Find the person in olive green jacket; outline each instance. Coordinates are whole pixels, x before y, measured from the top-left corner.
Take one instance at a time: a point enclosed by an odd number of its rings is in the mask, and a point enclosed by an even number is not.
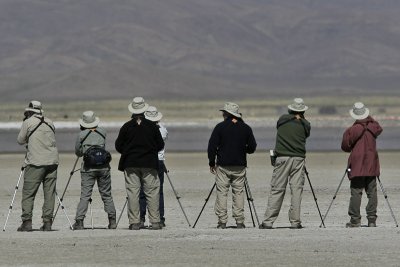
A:
[[[44,199],[42,213],[43,225],[39,230],[46,231],[51,231],[55,200],[57,173],[59,160],[55,137],[55,128],[51,120],[43,116],[42,104],[38,101],[31,101],[25,111],[25,117],[16,141],[21,145],[25,145],[27,149],[25,161],[24,178],[22,193],[22,200],[21,204],[22,208],[22,224],[16,231],[32,231],[32,218],[34,202],[36,194],[42,182]]]
[[[290,228],[294,229],[298,229],[302,228],[300,217],[300,210],[303,188],[305,180],[305,174],[306,140],[310,135],[311,125],[304,117],[304,113],[308,108],[301,98],[295,98],[293,103],[287,107],[289,108],[288,114],[282,115],[277,122],[277,130],[275,150],[276,158],[271,183],[271,188],[264,220],[260,226],[260,229],[271,229],[273,224],[277,218],[279,214],[285,194],[288,182],[291,190],[291,204],[289,212],[289,220],[291,224]]]

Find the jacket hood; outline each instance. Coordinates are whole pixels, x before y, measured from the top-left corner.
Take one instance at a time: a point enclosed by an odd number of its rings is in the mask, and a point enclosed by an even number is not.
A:
[[[354,125],[359,124],[366,128],[377,137],[378,136],[381,134],[382,130],[381,126],[370,116],[368,116],[368,117],[362,120],[356,120],[356,123],[355,121]]]

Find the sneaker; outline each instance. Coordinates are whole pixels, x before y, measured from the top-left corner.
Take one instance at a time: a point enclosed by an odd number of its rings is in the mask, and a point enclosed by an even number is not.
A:
[[[262,224],[259,225],[259,229],[272,229],[272,225],[266,225],[262,223]]]
[[[225,229],[226,227],[226,223],[222,223],[220,221],[217,225],[217,229]]]
[[[290,227],[290,229],[301,229],[304,227],[300,224],[292,224]]]
[[[20,227],[18,227],[17,231],[22,232],[28,232],[32,231],[32,220],[27,220],[23,221],[23,222]]]
[[[76,220],[74,224],[73,225],[73,230],[84,230],[84,227],[83,220]]]
[[[368,221],[368,227],[376,227],[376,222],[374,221]]]
[[[140,223],[132,223],[134,224],[130,224],[129,227],[130,230],[140,230]]]
[[[152,223],[150,228],[149,226],[150,231],[151,230],[161,230],[162,228],[162,227],[161,223]]]
[[[116,219],[114,218],[109,218],[108,230],[109,229],[116,229],[117,227]]]
[[[237,223],[237,229],[242,229],[246,228],[244,223]]]
[[[45,221],[47,222],[43,222],[43,224],[40,229],[42,231],[50,231],[52,230],[51,226],[52,228],[52,221]]]
[[[140,229],[145,229],[146,228],[145,223],[145,221],[141,221],[140,224]]]
[[[349,222],[345,224],[346,228],[356,228],[361,226],[361,223],[355,223]]]

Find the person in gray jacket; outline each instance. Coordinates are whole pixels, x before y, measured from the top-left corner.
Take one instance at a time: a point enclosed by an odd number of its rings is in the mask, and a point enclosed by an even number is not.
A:
[[[46,231],[51,231],[55,200],[57,171],[59,160],[55,137],[55,128],[51,120],[43,116],[42,104],[38,101],[31,101],[25,111],[24,115],[25,117],[16,141],[21,145],[25,145],[27,150],[25,160],[24,179],[22,193],[22,200],[21,204],[22,208],[22,224],[16,231],[32,231],[32,216],[35,197],[39,188],[41,183],[43,183],[43,190],[44,200],[42,210],[43,225],[39,230]]]
[[[75,150],[75,154],[79,157],[84,157],[81,168],[81,192],[80,201],[77,208],[75,222],[73,226],[74,230],[84,230],[84,220],[91,197],[95,182],[97,182],[100,195],[104,204],[104,209],[108,216],[109,223],[108,228],[111,229],[116,229],[116,212],[111,191],[111,180],[109,160],[103,162],[99,162],[94,165],[90,165],[86,158],[90,153],[91,149],[99,147],[103,149],[105,148],[106,136],[106,130],[98,126],[100,119],[96,117],[93,111],[84,111],[79,122],[81,127],[81,131],[76,139]]]

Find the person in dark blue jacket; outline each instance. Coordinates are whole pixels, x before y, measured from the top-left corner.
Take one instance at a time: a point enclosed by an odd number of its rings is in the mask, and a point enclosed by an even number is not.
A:
[[[215,212],[218,217],[218,223],[217,228],[224,229],[228,221],[227,208],[227,197],[230,186],[232,186],[232,216],[236,221],[237,229],[245,228],[244,219],[244,195],[247,163],[246,154],[251,154],[255,152],[257,145],[251,127],[246,124],[243,120],[237,104],[228,101],[221,110],[223,115],[224,121],[216,125],[209,140],[208,149],[208,156],[210,169],[211,173],[216,175],[216,180],[217,196],[215,204]]]

